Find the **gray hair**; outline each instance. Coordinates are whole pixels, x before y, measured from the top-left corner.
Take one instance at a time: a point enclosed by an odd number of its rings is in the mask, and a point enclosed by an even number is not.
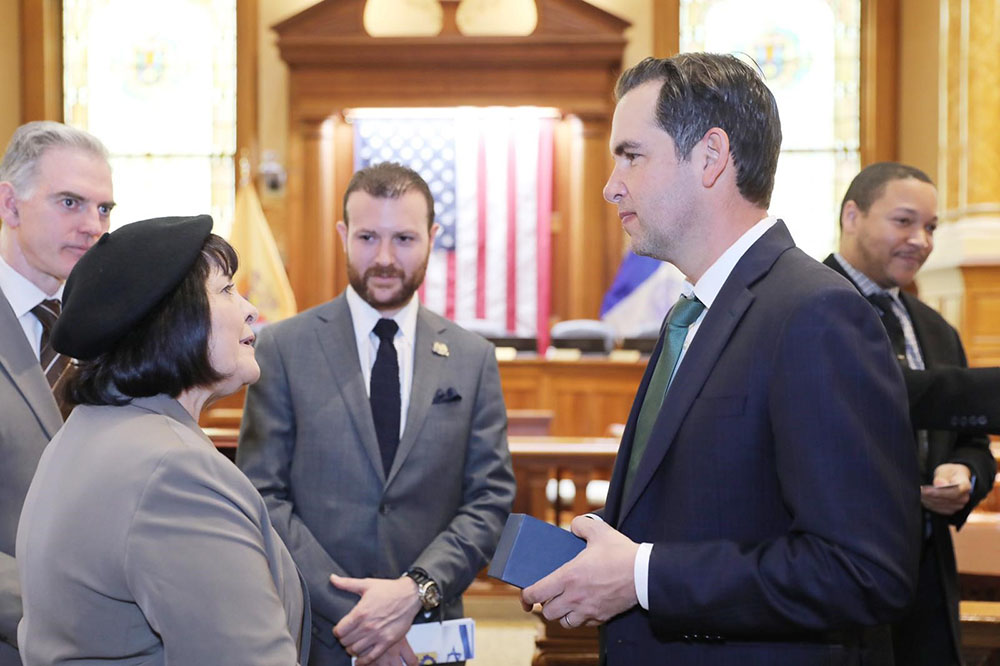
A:
[[[29,197],[34,188],[40,159],[47,150],[54,148],[70,148],[85,151],[108,162],[109,156],[108,151],[102,142],[88,132],[58,122],[46,121],[33,121],[20,126],[14,133],[0,163],[0,181],[6,181],[12,184],[18,197]]]

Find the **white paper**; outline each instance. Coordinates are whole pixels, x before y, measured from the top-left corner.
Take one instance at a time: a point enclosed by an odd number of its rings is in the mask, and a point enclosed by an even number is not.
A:
[[[416,655],[420,666],[465,661],[475,657],[475,621],[469,617],[460,619],[412,625],[406,636],[410,646]],[[356,662],[352,657],[352,665]]]

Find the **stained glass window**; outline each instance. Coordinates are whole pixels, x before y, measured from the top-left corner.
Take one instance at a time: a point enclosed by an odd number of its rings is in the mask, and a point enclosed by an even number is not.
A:
[[[703,0],[680,0],[681,50],[744,54],[756,61],[776,99],[782,123],[783,139],[770,211],[786,222],[798,245],[814,257],[821,258],[834,249],[837,238],[840,201],[851,179],[860,168],[860,0],[851,0]]]
[[[88,130],[102,140],[110,151],[116,203],[112,227],[153,216],[210,213],[216,221],[215,232],[226,236],[231,225],[234,194],[234,158],[236,139],[236,0],[63,0],[64,115],[66,123]]]

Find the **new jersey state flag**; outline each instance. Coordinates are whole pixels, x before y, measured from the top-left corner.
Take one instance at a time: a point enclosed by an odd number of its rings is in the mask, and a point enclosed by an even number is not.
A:
[[[235,276],[236,287],[259,311],[258,325],[265,325],[294,315],[297,311],[294,295],[276,244],[265,217],[257,193],[251,180],[245,178],[236,192],[234,218],[229,240],[239,255],[239,268]]]

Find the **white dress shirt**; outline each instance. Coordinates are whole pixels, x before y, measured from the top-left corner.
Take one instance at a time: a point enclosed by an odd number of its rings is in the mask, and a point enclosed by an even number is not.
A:
[[[405,428],[413,377],[413,362],[417,317],[419,306],[419,299],[414,295],[408,304],[391,317],[399,327],[393,341],[398,361],[401,404],[400,433],[401,439]],[[375,362],[380,341],[373,331],[375,324],[384,316],[364,300],[352,287],[348,286],[346,290],[346,297],[352,319],[366,393],[370,396],[370,385],[372,369]]]
[[[36,357],[40,357],[40,349],[42,333],[42,325],[40,320],[30,311],[43,301],[49,299],[61,300],[63,291],[63,285],[51,296],[40,289],[33,283],[14,269],[0,256],[0,290],[6,298],[19,322],[30,345]]]
[[[707,307],[689,328],[674,370],[675,375],[683,360],[687,350],[697,333],[704,318],[736,265],[749,248],[776,223],[777,219],[773,217],[766,217],[755,224],[738,239],[711,265],[694,285],[684,281],[682,292],[687,297],[695,296]],[[648,589],[648,578],[649,564],[653,543],[641,543],[634,562],[634,576],[636,593],[640,607],[649,610]]]

